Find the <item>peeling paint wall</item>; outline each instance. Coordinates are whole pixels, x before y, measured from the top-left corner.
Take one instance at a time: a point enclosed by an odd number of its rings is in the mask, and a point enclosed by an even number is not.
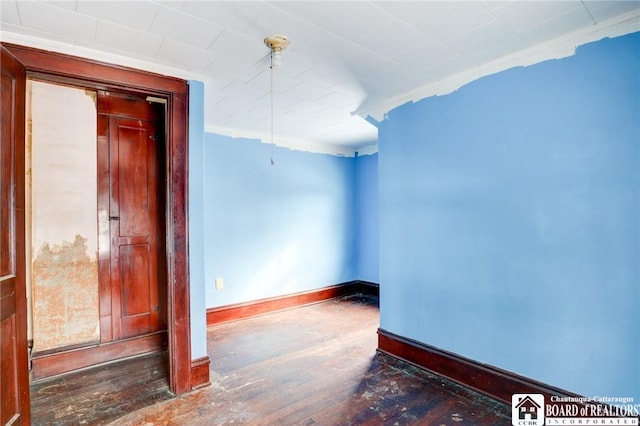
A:
[[[579,47],[576,56],[501,73],[475,82],[450,95],[431,98],[393,110],[380,128],[379,179],[380,275],[380,323],[381,329],[583,395],[624,395],[640,401],[640,120],[640,32]]]
[[[31,124],[30,164],[27,164],[27,180],[31,177],[29,204],[31,215],[30,229],[31,265],[31,314],[33,349],[36,352],[99,341],[99,296],[97,244],[96,110],[94,93],[72,87],[32,81],[27,99],[31,100],[28,120]]]
[[[43,350],[95,341],[99,338],[97,311],[97,290],[98,274],[96,258],[88,255],[87,248],[87,239],[77,234],[73,243],[65,241],[58,245],[43,244],[36,254],[32,265],[33,295],[35,306],[34,329],[36,333],[34,341],[37,350]]]

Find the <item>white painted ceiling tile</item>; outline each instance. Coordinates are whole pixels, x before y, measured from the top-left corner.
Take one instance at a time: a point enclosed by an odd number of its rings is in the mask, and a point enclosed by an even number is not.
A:
[[[252,64],[256,62],[256,58],[264,57],[269,54],[270,50],[264,43],[263,39],[252,38],[233,30],[226,29],[215,38],[215,40],[206,48],[209,50],[224,59],[229,58],[234,58],[238,60],[238,63]]]
[[[346,81],[342,83],[337,85],[333,89],[337,91],[362,101],[366,98],[367,94],[365,90],[359,85],[357,81],[352,81],[350,82]]]
[[[128,27],[105,21],[98,20],[95,43],[113,50],[145,57],[149,59],[153,57],[159,48],[163,41],[162,37]]]
[[[274,95],[274,111],[281,111],[286,109],[291,108],[297,105],[300,105],[301,101],[300,99],[295,97],[285,95],[280,93]],[[268,94],[265,98],[265,104],[270,103]]]
[[[70,37],[63,36],[56,34],[49,33],[21,26],[5,23],[3,22],[0,27],[3,33],[11,33],[43,39],[64,43],[73,45],[78,43],[76,41]]]
[[[155,2],[163,6],[178,10],[182,10],[183,8],[188,2],[187,0],[152,0]]]
[[[233,92],[233,96],[237,96],[240,98],[250,100],[252,101],[261,99],[269,95],[270,91],[269,76],[266,71],[237,87]],[[276,87],[273,92],[280,93],[280,88]]]
[[[284,34],[292,40],[292,45],[289,49],[302,45],[306,40],[311,40],[317,35],[314,28],[310,28],[309,24],[290,14],[284,12],[268,3],[252,1],[204,2],[188,2],[182,10],[193,15],[227,28],[244,34],[248,37],[261,40],[273,34]]]
[[[377,141],[377,129],[372,125],[360,117],[354,116],[346,116],[334,121],[327,121],[324,126],[318,127],[312,132],[310,132],[315,140],[326,142],[337,139],[342,140],[344,144],[356,146]]]
[[[312,100],[320,98],[327,95],[331,89],[324,88],[307,82],[300,82],[295,85],[282,93],[300,99]]]
[[[398,19],[408,22],[412,22],[421,16],[427,15],[433,12],[437,7],[434,2],[422,1],[396,1],[382,0],[380,1],[374,1],[373,4],[379,7],[392,15]]]
[[[485,9],[475,2],[461,1],[463,2],[429,2],[431,9],[428,13],[420,14],[410,21],[413,26],[440,41],[445,41],[465,33],[472,29],[486,25],[494,20],[493,16]]]
[[[229,58],[217,57],[215,61],[206,70],[207,74],[214,80],[218,80],[218,79],[232,82],[234,88],[256,78],[259,74],[264,74],[265,81],[268,81],[268,77],[266,73],[267,68],[261,65],[244,66],[238,63],[235,58]]]
[[[541,23],[576,9],[583,9],[581,2],[574,0],[565,0],[561,1],[539,1],[535,2],[527,1],[518,1],[512,2],[504,7],[492,12],[496,18],[510,29],[519,31]]]
[[[432,82],[440,80],[449,76],[457,74],[474,66],[474,63],[468,59],[463,57],[457,57],[455,58],[449,59],[435,65],[431,69],[426,70]]]
[[[221,99],[229,90],[230,86],[232,83],[231,81],[220,78],[211,78],[205,82],[205,96],[206,100],[205,104],[209,104],[209,102],[214,102]]]
[[[346,81],[350,81],[351,78],[353,78],[346,66],[343,67],[331,66],[321,63],[313,67],[296,76],[296,80],[301,80],[308,81],[318,86],[326,88],[331,88]]]
[[[271,5],[294,15],[302,20],[348,40],[357,40],[383,26],[393,20],[393,16],[370,2],[360,1],[352,1],[339,3],[323,1],[307,1],[303,2],[279,1],[270,1]],[[355,19],[335,19],[337,11],[341,16],[348,16]]]
[[[244,128],[235,124],[235,123],[240,122],[245,123],[244,125],[249,129],[261,135],[264,142],[270,140],[270,134],[271,124],[270,115],[266,113],[255,116],[254,113],[248,113],[244,112],[233,117],[229,122],[230,126],[238,128]],[[274,120],[274,137],[284,133],[288,134],[288,132],[282,132],[285,127],[284,123]]]
[[[324,63],[330,66],[334,65],[339,67],[342,62],[343,58],[348,57],[355,51],[362,49],[362,47],[353,43],[345,43],[345,41],[336,35],[320,29],[315,29],[311,31],[307,31],[299,29],[297,34],[291,32],[291,45],[287,50],[285,54],[293,53],[301,56],[314,63]]]
[[[512,54],[527,47],[527,44],[518,38],[515,38],[504,44],[497,45],[493,48],[484,51],[471,57],[473,61],[474,66],[481,65]]]
[[[97,19],[64,9],[56,7],[54,7],[42,2],[28,2],[24,1],[17,3],[19,15],[21,19],[21,24],[28,28],[64,37],[75,39],[84,39],[91,40],[94,38]]]
[[[365,79],[360,79],[359,82],[360,86],[364,89],[367,94],[367,99],[364,101],[368,104],[374,104],[377,102],[382,102],[387,98],[399,94],[398,90],[387,85],[376,81]]]
[[[342,110],[352,111],[356,109],[360,104],[360,100],[351,96],[345,94],[337,91],[334,91],[326,95],[315,100],[319,104],[334,108],[339,108]]]
[[[16,2],[11,0],[12,1],[0,1],[0,15],[2,18],[3,28],[5,23],[10,24],[20,25],[20,21],[17,7]]]
[[[226,125],[237,114],[241,111],[245,110],[251,105],[244,100],[235,98],[227,98],[226,100],[212,104],[210,108],[207,108],[206,116],[206,122],[210,124],[219,125],[217,126]]]
[[[384,71],[376,69],[376,73],[368,76],[358,76],[361,87],[367,92],[367,96],[363,99],[362,103],[368,102],[372,102],[376,99],[381,99],[402,94],[415,88],[420,87],[429,82],[429,75],[423,72],[417,72],[408,68],[397,65],[391,67],[387,67]]]
[[[481,0],[483,1],[479,1],[480,5],[486,9],[491,12],[497,10],[506,6],[512,3],[514,0],[507,1],[499,1],[493,0],[487,1]],[[521,0],[515,0],[516,1],[523,1]]]
[[[300,84],[298,80],[287,78],[282,74],[279,69],[274,73],[273,78],[274,92],[279,94],[281,93],[285,93],[298,84]],[[270,86],[271,71],[268,67],[264,71],[263,78],[259,82],[266,87]]]
[[[326,110],[327,106],[312,102],[301,102],[284,109],[280,112],[281,116],[278,118],[284,123],[290,125],[295,125],[300,126],[300,123],[309,121],[318,116],[321,112]]]
[[[395,57],[396,60],[418,71],[423,71],[431,68],[437,64],[442,62],[459,56],[459,54],[450,48],[438,42],[432,41],[428,41]]]
[[[598,23],[605,21],[615,16],[633,11],[640,11],[640,1],[635,0],[629,1],[603,1],[585,1],[586,6],[594,18]]]
[[[352,116],[350,117],[346,117],[335,125],[334,127],[327,132],[328,137],[326,141],[341,137],[346,141],[351,141],[352,144],[356,144],[373,141],[377,141],[377,129],[370,123],[358,116]]]
[[[315,132],[318,127],[326,125],[327,121],[324,115],[328,109],[325,107],[321,109],[313,108],[315,104],[303,102],[290,109],[281,111],[274,116],[274,121],[277,121],[280,129],[303,129],[308,132],[310,130]]]
[[[308,117],[309,117],[308,112],[305,108],[305,104],[299,104],[294,108],[289,111],[284,110],[274,116],[274,131],[276,127],[276,121],[279,133],[283,133],[286,128],[286,134],[289,135],[289,131],[294,131],[298,133],[302,133],[309,130]],[[266,129],[270,130],[270,114],[269,112],[264,123]],[[316,112],[315,116],[317,116]]]
[[[470,58],[481,55],[501,45],[514,41],[518,37],[507,29],[500,22],[494,21],[486,25],[479,27],[460,36],[450,40],[444,43],[449,47],[455,50],[461,54]]]
[[[576,30],[593,25],[593,21],[587,12],[583,8],[579,8],[537,25],[518,32],[519,36],[530,45],[538,44],[569,33]]]
[[[169,39],[165,39],[155,57],[168,63],[179,64],[180,68],[197,72],[201,72],[210,66],[217,58],[214,53],[188,45]]]
[[[73,0],[63,0],[57,1],[46,0],[49,5],[61,8],[70,10],[71,11],[77,11],[77,1]],[[6,0],[2,0],[3,3]]]
[[[280,80],[295,80],[296,85],[298,82],[297,76],[303,74],[319,64],[313,60],[314,58],[305,57],[288,51],[282,54],[282,63],[276,70],[276,74]],[[268,69],[270,65],[270,57],[268,53],[263,63]]]
[[[107,21],[140,30],[148,30],[156,16],[160,6],[151,2],[143,1],[124,1],[115,3],[112,1],[79,1],[77,5],[77,12]]]
[[[358,41],[358,44],[370,50],[378,53],[382,55],[394,58],[402,53],[426,42],[431,40],[430,37],[405,22],[395,19],[394,20],[368,35]]]
[[[224,80],[232,82],[234,85],[241,84],[248,80],[255,77],[258,73],[263,71],[263,67],[251,66],[244,66],[234,58],[223,58],[218,56],[216,60],[205,70],[212,80]]]
[[[258,107],[254,107],[245,111],[247,114],[233,114],[226,123],[235,127],[244,128],[252,130],[258,130],[262,128],[266,131],[268,129],[265,125],[270,123],[270,116],[266,105],[261,105]]]
[[[209,21],[229,29],[249,35],[254,27],[256,22],[260,21],[269,7],[262,2],[248,1],[187,1],[181,9],[182,11]],[[265,38],[264,34],[260,32],[259,37]]]
[[[178,10],[162,7],[158,12],[156,17],[149,31],[197,48],[206,49],[225,29],[220,26],[194,16],[186,14]]]
[[[305,124],[307,123],[301,123],[301,125],[296,127],[292,126],[287,126],[286,131],[288,137],[296,138],[297,139],[301,139],[305,138],[308,134],[309,127]],[[276,135],[274,135],[275,139]]]
[[[327,132],[331,126],[334,126],[350,118],[350,114],[346,111],[341,111],[334,109],[327,109],[322,111],[315,116],[315,120],[317,120],[317,123],[321,123],[321,125],[315,128],[314,133],[318,134],[322,134]]]
[[[398,62],[381,55],[364,50],[354,51],[351,56],[345,58],[344,62],[351,74],[361,78],[365,78],[379,82],[392,87],[398,84],[413,83],[420,80],[421,76],[419,72],[412,69]]]

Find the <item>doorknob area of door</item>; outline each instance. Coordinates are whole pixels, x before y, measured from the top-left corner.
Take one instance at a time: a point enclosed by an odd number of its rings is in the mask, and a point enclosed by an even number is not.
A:
[[[109,219],[112,220],[118,220],[121,218],[118,216],[110,216]]]

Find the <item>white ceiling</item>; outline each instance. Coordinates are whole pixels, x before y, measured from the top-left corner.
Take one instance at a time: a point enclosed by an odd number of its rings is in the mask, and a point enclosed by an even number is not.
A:
[[[377,128],[361,117],[376,117],[404,102],[452,90],[469,81],[495,71],[557,56],[553,47],[573,48],[578,44],[608,36],[639,30],[640,1],[333,1],[29,1],[1,0],[1,39],[127,65],[205,82],[205,122],[208,130],[236,136],[257,137],[270,142],[270,85],[269,50],[262,41],[271,34],[283,34],[292,41],[274,75],[274,130],[276,144],[313,150],[346,154],[373,149],[377,143]]]

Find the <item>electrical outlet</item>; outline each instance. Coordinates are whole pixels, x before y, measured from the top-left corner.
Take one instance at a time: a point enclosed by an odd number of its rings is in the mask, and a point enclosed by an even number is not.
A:
[[[216,290],[220,290],[223,289],[224,285],[224,283],[223,278],[216,278],[215,281],[215,288]]]

